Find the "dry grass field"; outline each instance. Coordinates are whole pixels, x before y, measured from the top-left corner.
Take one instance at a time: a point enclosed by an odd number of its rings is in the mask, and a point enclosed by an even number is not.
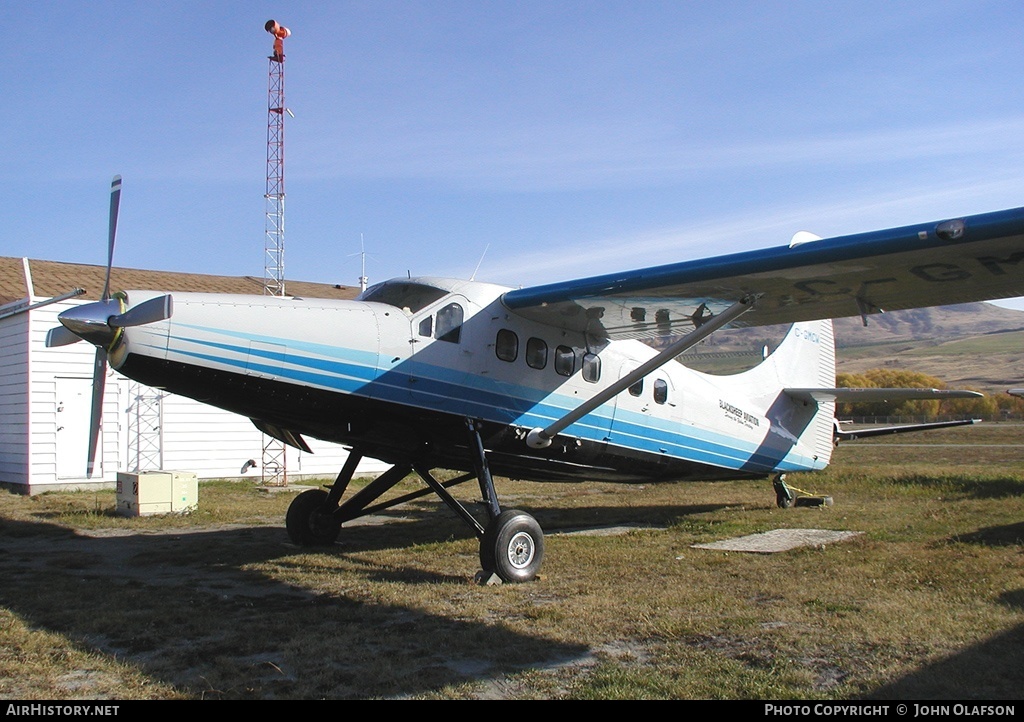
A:
[[[115,517],[113,491],[46,494],[31,498],[0,493],[0,698],[21,700],[479,698],[502,699],[629,699],[1014,700],[1024,686],[1024,425],[983,424],[972,427],[846,443],[825,473],[789,478],[794,487],[833,497],[832,506],[776,508],[769,481],[624,486],[607,484],[549,485],[497,480],[502,503],[533,512],[548,535],[542,578],[526,585],[477,585],[477,542],[446,507],[428,498],[344,528],[335,547],[314,552],[291,546],[283,527],[285,509],[298,487],[270,492],[242,482],[202,483],[199,510],[189,516]],[[772,553],[718,552],[693,545],[779,529],[814,529],[861,532],[851,540]],[[472,500],[475,484],[455,487],[457,497]]]

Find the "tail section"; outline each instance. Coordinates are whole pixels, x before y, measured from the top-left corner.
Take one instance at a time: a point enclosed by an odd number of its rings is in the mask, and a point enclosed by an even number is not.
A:
[[[831,388],[835,386],[836,358],[833,328],[831,320],[795,323],[779,346],[758,366],[733,378],[755,402],[760,402],[771,422],[772,433],[789,440],[792,445],[790,455],[794,458],[806,458],[805,464],[813,468],[822,468],[828,464],[834,447],[834,425],[835,401],[796,400],[783,393],[783,389],[808,387],[819,388]]]

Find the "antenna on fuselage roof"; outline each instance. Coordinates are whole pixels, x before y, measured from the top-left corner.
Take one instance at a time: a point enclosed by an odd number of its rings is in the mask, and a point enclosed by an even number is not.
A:
[[[470,279],[470,281],[475,281],[475,278],[480,267],[489,248],[489,244],[487,244],[482,254]]]
[[[360,293],[366,290],[368,286],[368,278],[366,274],[366,259],[367,255],[365,251],[365,246],[363,234],[361,232],[360,237],[361,251],[357,254],[349,254],[349,256],[358,255],[361,257],[361,272],[359,278]]]
[[[366,258],[363,234],[360,234],[361,244],[361,250],[360,254],[361,258],[361,274],[359,278],[360,290],[362,292],[366,290],[368,283],[368,279],[366,275]]]

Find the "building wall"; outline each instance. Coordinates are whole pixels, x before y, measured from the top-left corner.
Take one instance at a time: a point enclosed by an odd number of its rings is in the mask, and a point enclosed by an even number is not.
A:
[[[57,315],[75,303],[63,302],[28,312],[29,375],[28,379],[30,428],[28,441],[30,458],[28,484],[32,493],[72,485],[93,485],[103,482],[114,483],[116,476],[120,432],[118,414],[119,399],[124,386],[108,371],[104,394],[102,431],[97,453],[97,470],[92,479],[86,477],[88,457],[87,449],[93,369],[96,353],[96,348],[83,342],[50,349],[45,346],[46,332],[59,325]]]
[[[20,484],[27,484],[29,475],[29,363],[28,322],[27,314],[20,314],[0,319],[0,480]]]
[[[162,401],[164,425],[164,468],[196,471],[201,478],[261,477],[262,450],[266,439],[248,418],[234,414],[178,396],[166,394]],[[314,476],[335,477],[349,454],[343,447],[307,438],[313,455],[291,447],[286,449],[286,470],[289,478]],[[364,459],[359,468],[359,473],[378,473],[386,468],[382,463]],[[256,468],[248,468],[245,463],[250,460],[256,461]]]

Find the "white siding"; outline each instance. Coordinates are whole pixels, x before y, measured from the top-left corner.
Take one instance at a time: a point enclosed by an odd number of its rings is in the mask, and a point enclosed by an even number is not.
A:
[[[29,354],[27,313],[0,319],[0,481],[12,484],[27,484],[29,460]]]
[[[164,465],[166,469],[195,471],[201,478],[234,477],[243,476],[261,478],[260,464],[265,437],[248,418],[234,414],[178,396],[167,394],[163,400],[163,431]],[[348,455],[343,447],[307,438],[314,455],[289,447],[286,451],[286,469],[289,477],[314,475],[334,477],[340,469]],[[380,472],[387,468],[382,464],[365,459],[359,468],[362,473]],[[257,468],[243,470],[247,460],[255,460]]]
[[[29,312],[29,403],[30,425],[29,448],[31,457],[29,483],[33,493],[69,483],[86,483],[113,482],[116,478],[117,418],[116,414],[118,390],[117,385],[108,378],[103,410],[103,432],[97,461],[100,465],[94,479],[86,479],[87,461],[85,453],[74,460],[76,472],[72,474],[60,474],[58,456],[61,451],[57,428],[67,422],[57,409],[68,400],[58,398],[58,379],[79,379],[88,389],[91,385],[96,348],[83,342],[51,349],[44,346],[47,331],[59,325],[57,314],[75,304],[71,302],[62,302]]]

